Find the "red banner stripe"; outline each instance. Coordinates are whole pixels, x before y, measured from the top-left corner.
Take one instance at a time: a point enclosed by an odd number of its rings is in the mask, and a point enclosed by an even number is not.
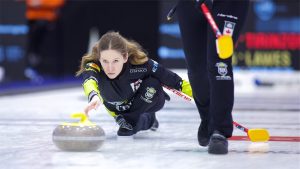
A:
[[[289,142],[300,142],[300,137],[298,136],[271,136],[269,140],[270,141],[274,141]],[[233,137],[229,138],[229,140],[238,141],[250,141],[248,137],[246,136],[231,136]]]

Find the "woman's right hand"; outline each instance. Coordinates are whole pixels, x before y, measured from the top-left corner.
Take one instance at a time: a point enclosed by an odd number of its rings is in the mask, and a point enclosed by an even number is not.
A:
[[[84,112],[88,117],[88,113],[93,109],[94,109],[96,110],[99,106],[101,104],[101,100],[100,99],[96,94],[85,108],[84,111]]]

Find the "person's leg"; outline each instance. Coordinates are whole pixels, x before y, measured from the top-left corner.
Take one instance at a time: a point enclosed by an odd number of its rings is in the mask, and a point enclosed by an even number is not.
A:
[[[215,129],[222,133],[227,137],[231,137],[233,128],[232,121],[232,116],[231,114],[233,106],[234,98],[234,86],[233,82],[232,61],[231,57],[227,59],[220,59],[217,53],[215,40],[216,38],[211,28],[208,31],[208,72],[211,90],[210,91],[210,96],[211,100],[210,105],[210,112],[212,116],[210,123],[211,127],[211,134]],[[212,14],[222,34],[224,29],[228,31],[233,31],[233,39],[234,43],[236,42],[246,17],[248,4],[247,0],[240,1],[232,0],[215,0],[213,4]],[[229,25],[233,26],[231,29]]]
[[[41,61],[41,44],[42,44],[45,37],[45,34],[47,30],[47,22],[45,21],[28,21],[29,28],[28,39],[28,45],[26,53],[27,57],[27,66],[34,68],[37,68],[39,65]]]
[[[212,144],[210,143],[209,148],[209,152],[212,153],[222,154],[227,153],[227,143],[226,138],[231,137],[233,129],[232,118],[232,111],[234,100],[234,85],[231,58],[225,59],[220,59],[217,53],[215,40],[216,38],[211,28],[208,31],[208,74],[210,85],[210,107],[209,112],[211,116],[209,126],[209,133],[213,135],[210,142],[215,143],[223,139],[226,146],[220,145],[221,149],[214,149]],[[212,14],[220,30],[224,34],[232,34],[233,40],[236,43],[244,22],[246,18],[247,10],[249,4],[248,0],[239,1],[233,0],[214,0],[212,8]],[[225,138],[220,138],[223,136]]]
[[[184,1],[179,1],[177,8],[177,13],[183,45],[188,71],[189,80],[191,84],[193,91],[193,96],[199,112],[201,119],[201,123],[198,130],[198,141],[201,146],[207,146],[209,138],[208,133],[208,124],[209,118],[208,114],[210,101],[209,96],[209,84],[207,68],[207,23],[206,19],[192,1],[186,1],[182,0]]]
[[[43,43],[45,36],[46,31],[47,33],[47,22],[45,21],[41,21],[29,20],[28,23],[29,30],[27,38],[27,47],[25,56],[26,58],[24,74],[25,78],[32,81],[32,82],[36,82],[38,83],[42,82],[43,78],[40,74],[41,64],[43,57],[42,59],[41,50],[41,44]]]
[[[161,84],[157,79],[149,77],[149,78],[143,80],[143,81],[134,98],[132,102],[132,106],[130,108],[127,112],[122,114],[125,119],[129,123],[133,126],[133,131],[126,131],[123,129],[118,131],[118,135],[131,135],[137,133],[138,131],[150,129],[154,123],[156,118],[154,113],[158,111],[164,106],[165,102],[165,95],[162,88]]]

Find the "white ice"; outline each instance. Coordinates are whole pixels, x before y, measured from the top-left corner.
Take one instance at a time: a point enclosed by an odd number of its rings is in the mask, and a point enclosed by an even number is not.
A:
[[[132,139],[119,139],[116,135],[117,127],[113,120],[103,108],[91,115],[91,120],[104,128],[106,135],[105,143],[102,148],[95,152],[64,152],[56,148],[52,141],[52,132],[56,126],[64,122],[75,121],[69,118],[71,113],[81,111],[87,102],[79,83],[78,88],[64,89],[33,93],[0,97],[0,169],[44,169],[57,168],[66,169],[71,168],[90,169],[94,168],[101,169],[225,169],[300,169],[300,142],[268,142],[269,149],[265,152],[252,152],[249,148],[252,142],[246,141],[229,141],[229,155],[211,155],[207,153],[207,148],[198,146],[196,135],[200,119],[195,106],[171,94],[171,102],[167,102],[165,108],[157,113],[160,126],[157,132],[148,131],[139,133]],[[272,136],[300,136],[300,129],[299,94],[297,90],[278,92],[274,89],[264,89],[249,93],[243,92],[236,94],[235,107],[233,114],[234,119],[249,128],[266,128]],[[235,128],[234,135],[244,135],[246,134]],[[290,107],[299,110],[286,111]],[[265,106],[268,110],[262,110]]]

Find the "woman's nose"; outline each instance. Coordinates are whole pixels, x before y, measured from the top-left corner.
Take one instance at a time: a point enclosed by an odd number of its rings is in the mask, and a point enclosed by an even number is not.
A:
[[[109,64],[108,67],[108,71],[110,72],[114,70],[114,66],[111,64]]]

